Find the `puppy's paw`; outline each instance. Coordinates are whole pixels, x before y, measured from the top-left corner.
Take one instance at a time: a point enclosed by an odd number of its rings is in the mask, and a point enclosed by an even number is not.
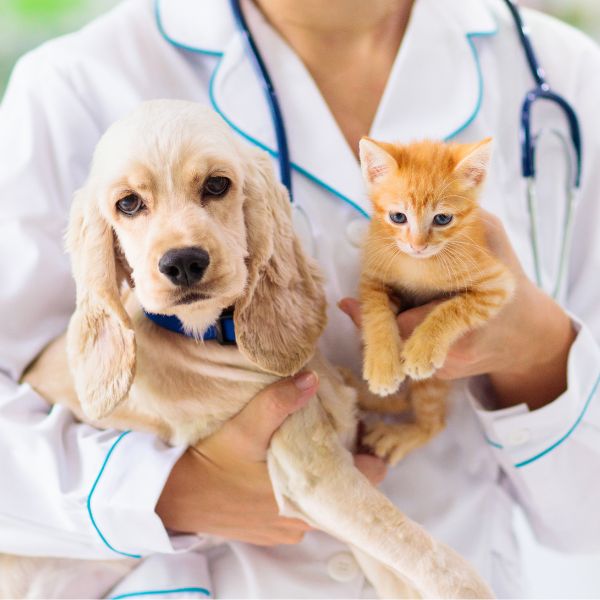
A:
[[[427,338],[423,335],[415,336],[411,337],[406,343],[402,353],[403,368],[405,373],[414,380],[426,379],[430,377],[444,364],[448,349],[432,340]]]
[[[375,454],[390,464],[395,465],[411,449],[406,443],[402,434],[403,428],[397,424],[390,424],[383,422],[375,422],[366,426],[366,433],[362,440],[362,443],[372,449]]]
[[[397,391],[405,376],[399,352],[391,352],[384,351],[377,353],[372,352],[366,354],[364,363],[363,376],[368,383],[369,389],[371,392],[380,396],[386,396]]]

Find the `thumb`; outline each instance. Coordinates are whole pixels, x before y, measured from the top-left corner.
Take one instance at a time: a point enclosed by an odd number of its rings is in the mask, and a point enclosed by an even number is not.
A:
[[[290,378],[283,379],[268,386],[255,395],[245,407],[232,419],[224,425],[219,436],[219,443],[224,443],[235,449],[237,454],[251,461],[264,461],[271,437],[289,415],[306,405],[309,399],[316,393],[318,386],[318,378],[314,372],[302,372]]]
[[[412,334],[414,330],[428,315],[434,308],[442,302],[442,301],[435,300],[424,305],[401,312],[397,317],[397,321],[402,339],[407,340]]]
[[[353,298],[347,297],[340,300],[338,304],[338,308],[348,315],[354,323],[356,327],[360,328],[362,324],[361,306],[358,300]]]

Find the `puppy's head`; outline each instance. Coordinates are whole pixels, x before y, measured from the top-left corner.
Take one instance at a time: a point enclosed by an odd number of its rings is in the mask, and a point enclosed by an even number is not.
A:
[[[89,417],[100,418],[110,413],[129,391],[135,368],[135,341],[131,324],[120,302],[119,287],[127,280],[146,311],[178,316],[189,331],[200,335],[227,306],[234,305],[238,347],[254,362],[266,370],[285,376],[301,368],[310,356],[324,325],[324,300],[317,270],[304,256],[292,231],[288,195],[275,178],[266,155],[241,144],[218,116],[207,108],[183,101],[151,101],[111,127],[99,142],[88,181],[75,197],[67,239],[77,286],[77,309],[70,323],[68,340],[69,356],[80,400]]]

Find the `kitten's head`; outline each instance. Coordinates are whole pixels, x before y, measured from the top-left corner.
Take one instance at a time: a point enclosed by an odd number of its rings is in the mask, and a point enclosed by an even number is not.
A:
[[[401,251],[416,258],[427,258],[439,253],[449,241],[457,237],[473,221],[478,195],[486,174],[491,152],[491,137],[472,144],[465,144],[424,141],[401,146],[363,138],[360,143],[360,157],[362,170],[374,209],[373,218],[395,241]]]

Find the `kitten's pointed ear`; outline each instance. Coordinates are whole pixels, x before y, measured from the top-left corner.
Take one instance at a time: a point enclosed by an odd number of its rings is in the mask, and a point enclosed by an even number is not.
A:
[[[482,184],[485,178],[491,157],[492,143],[492,138],[488,137],[481,141],[473,144],[467,144],[459,146],[461,150],[459,161],[454,171],[461,179],[468,188],[475,188]]]
[[[381,146],[373,140],[364,137],[360,140],[359,147],[360,163],[363,176],[368,185],[376,184],[384,177],[397,168],[396,160]]]

